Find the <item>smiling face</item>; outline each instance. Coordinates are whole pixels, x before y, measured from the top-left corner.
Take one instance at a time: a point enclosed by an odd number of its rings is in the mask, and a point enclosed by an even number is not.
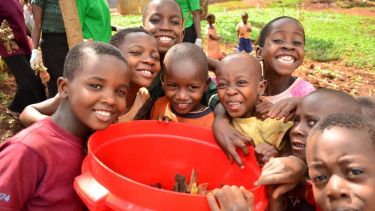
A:
[[[169,0],[165,1],[160,0],[150,2],[146,9],[144,13],[144,25],[145,29],[154,35],[157,40],[158,44],[158,49],[160,54],[165,54],[169,48],[178,43],[182,42],[183,34],[183,21],[181,11],[177,2]]]
[[[264,45],[263,47],[258,47],[256,53],[258,58],[263,59],[264,69],[264,74],[266,75],[270,74],[283,75],[284,76],[292,74],[294,70],[298,68],[302,64],[304,57],[304,35],[303,30],[300,24],[293,20],[288,18],[283,18],[276,21],[271,24],[269,33],[266,35]]]
[[[178,114],[186,114],[192,111],[198,111],[203,107],[200,103],[202,97],[208,84],[207,75],[207,70],[205,74],[200,66],[191,60],[187,60],[175,62],[171,62],[169,59],[164,62],[165,68],[165,72],[163,76],[163,86],[165,95],[174,111]]]
[[[154,37],[151,36],[142,32],[137,32],[135,33],[131,33],[127,35],[123,43],[119,47],[124,56],[127,60],[131,75],[131,86],[137,90],[142,87],[146,87],[150,86],[152,82],[160,71],[160,60],[157,47],[157,43]]]
[[[361,211],[371,211],[375,210],[374,195],[375,197],[375,149],[367,131],[365,130],[351,129],[334,126],[333,127],[314,133],[309,139],[307,150],[307,159],[309,170],[309,175],[313,182],[313,186],[314,196],[317,203],[323,211],[336,211],[340,210]]]
[[[70,109],[75,117],[75,121],[71,121],[73,126],[71,127],[84,128],[98,130],[104,129],[115,121],[120,113],[124,112],[126,104],[126,94],[128,89],[130,76],[128,68],[124,61],[110,55],[97,55],[93,52],[89,52],[83,57],[84,61],[83,69],[75,73],[74,78],[69,81],[65,80],[60,80],[59,85],[61,98],[67,98],[70,105]]]
[[[217,91],[220,102],[224,107],[230,116],[234,118],[247,117],[252,117],[254,109],[258,96],[263,94],[266,84],[264,80],[261,80],[261,72],[259,62],[253,57],[246,54],[239,53],[228,56],[222,60],[217,71]]]

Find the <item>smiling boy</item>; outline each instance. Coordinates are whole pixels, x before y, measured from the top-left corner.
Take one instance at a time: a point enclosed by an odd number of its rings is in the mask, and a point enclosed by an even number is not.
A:
[[[64,66],[64,78],[58,78],[58,88],[61,99],[58,109],[52,116],[38,122],[22,131],[12,138],[0,145],[0,210],[84,210],[84,206],[73,189],[73,179],[80,174],[82,161],[85,155],[83,145],[87,136],[94,130],[103,130],[116,120],[118,115],[125,110],[126,98],[130,76],[127,63],[118,49],[108,44],[98,43],[84,43],[76,46],[67,55]]]

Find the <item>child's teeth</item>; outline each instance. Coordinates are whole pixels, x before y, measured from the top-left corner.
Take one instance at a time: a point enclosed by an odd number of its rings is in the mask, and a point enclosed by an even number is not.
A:
[[[108,117],[112,114],[111,113],[106,111],[96,111],[96,113],[98,113],[100,115]]]
[[[163,36],[158,38],[163,41],[168,41],[172,40],[172,38]]]
[[[276,59],[280,62],[286,63],[290,63],[289,64],[294,62],[294,58],[290,56],[280,56]]]
[[[151,71],[147,70],[141,70],[141,72],[149,75],[152,75]]]

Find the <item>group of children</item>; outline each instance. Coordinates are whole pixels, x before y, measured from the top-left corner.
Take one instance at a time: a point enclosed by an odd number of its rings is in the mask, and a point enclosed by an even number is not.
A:
[[[189,43],[181,43],[183,35],[183,22],[181,10],[174,0],[153,0],[148,3],[143,13],[143,27],[128,28],[120,31],[112,37],[110,44],[96,43],[82,43],[70,50],[64,63],[64,77],[58,80],[58,95],[44,102],[28,106],[20,116],[23,123],[30,126],[0,146],[0,182],[0,194],[0,207],[12,209],[41,210],[81,210],[85,208],[73,189],[73,179],[80,174],[80,166],[84,155],[83,144],[92,131],[104,129],[114,122],[123,122],[141,118],[170,120],[212,128],[218,143],[229,157],[243,167],[236,148],[240,148],[248,155],[247,142],[255,147],[259,163],[264,165],[262,174],[256,184],[269,187],[269,210],[303,210],[319,208],[323,210],[375,210],[370,201],[375,190],[375,169],[371,164],[375,157],[375,133],[374,120],[365,118],[360,105],[373,109],[375,104],[370,98],[361,99],[362,105],[351,96],[342,92],[326,89],[317,90],[309,83],[291,75],[303,63],[305,36],[303,27],[297,19],[283,16],[270,21],[262,30],[256,46],[256,57],[245,53],[235,53],[224,57],[220,63],[210,61],[200,47]],[[213,210],[235,207],[251,208],[251,194],[242,188],[225,186],[208,194],[209,204]],[[216,71],[217,85],[208,77],[208,67]],[[307,163],[310,178],[305,176]],[[314,193],[312,198],[311,187]]]

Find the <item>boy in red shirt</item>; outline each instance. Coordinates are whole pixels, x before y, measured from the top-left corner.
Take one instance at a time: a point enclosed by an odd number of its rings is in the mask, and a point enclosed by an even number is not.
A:
[[[85,156],[83,146],[86,137],[94,130],[100,130],[104,129],[116,120],[118,115],[125,111],[126,97],[130,76],[127,63],[118,49],[108,44],[98,43],[82,43],[73,48],[67,55],[64,66],[64,78],[58,78],[58,86],[61,102],[56,112],[50,117],[36,123],[7,141],[0,146],[0,210],[84,210],[84,206],[74,191],[73,186],[73,179],[80,174],[82,161]]]

